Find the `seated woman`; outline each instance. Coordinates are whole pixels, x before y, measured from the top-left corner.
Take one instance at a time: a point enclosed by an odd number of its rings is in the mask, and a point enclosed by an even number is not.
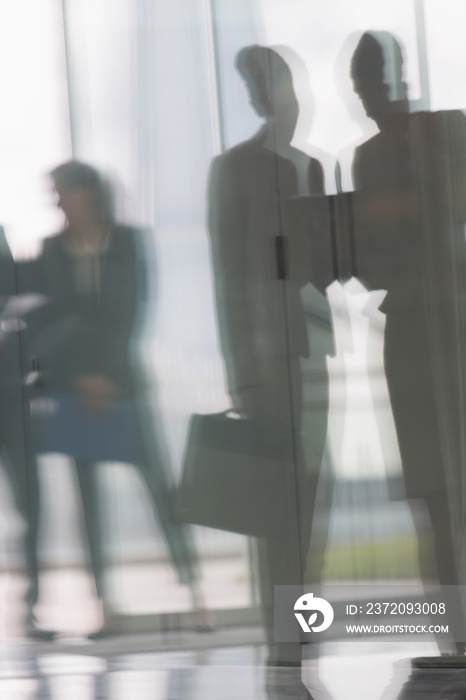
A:
[[[66,216],[66,226],[60,233],[45,240],[42,255],[38,262],[38,290],[48,297],[49,303],[42,311],[31,344],[31,353],[36,357],[40,372],[40,392],[51,400],[55,410],[52,419],[43,419],[37,447],[38,452],[61,452],[74,457],[83,506],[91,559],[97,594],[103,603],[104,615],[108,608],[104,574],[104,556],[97,484],[96,462],[109,461],[129,462],[135,465],[145,484],[181,583],[190,586],[198,625],[209,628],[210,620],[204,608],[198,583],[199,571],[191,529],[173,520],[171,504],[172,497],[171,472],[161,425],[150,408],[147,382],[131,355],[130,345],[137,319],[145,272],[141,231],[114,221],[111,190],[98,172],[87,164],[71,161],[56,168],[51,174],[58,198],[57,204]],[[110,630],[105,624],[100,636]]]

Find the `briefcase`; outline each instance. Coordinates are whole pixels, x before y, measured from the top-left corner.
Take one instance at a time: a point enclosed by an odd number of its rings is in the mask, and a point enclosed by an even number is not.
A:
[[[260,419],[240,418],[231,412],[209,415],[192,415],[190,424],[183,465],[182,476],[176,499],[176,512],[180,521],[262,538],[286,537],[290,527],[290,519],[296,518],[296,495],[293,464],[293,449],[291,428],[265,417]]]

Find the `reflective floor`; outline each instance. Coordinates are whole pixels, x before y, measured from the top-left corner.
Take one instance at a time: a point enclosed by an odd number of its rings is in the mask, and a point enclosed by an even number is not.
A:
[[[74,644],[64,641],[46,645],[20,641],[3,645],[0,650],[0,697],[4,700],[55,700],[63,698],[70,700],[206,700],[265,700],[267,695],[264,689],[263,647],[259,645],[226,647],[214,646],[225,640],[221,630],[210,636],[211,648],[173,652],[138,652],[133,649],[150,648],[150,636],[121,637],[112,641],[110,653],[108,642],[87,643],[75,640]],[[415,646],[388,644],[332,644],[325,647],[319,662],[309,661],[304,664],[303,679],[315,700],[395,700],[411,674],[410,657],[434,654],[436,649],[427,644]],[[282,668],[275,678],[278,698],[294,698],[293,685],[299,672]],[[463,677],[466,671],[437,671],[435,676],[445,678],[444,688]],[[437,695],[424,694],[415,697],[433,698]]]

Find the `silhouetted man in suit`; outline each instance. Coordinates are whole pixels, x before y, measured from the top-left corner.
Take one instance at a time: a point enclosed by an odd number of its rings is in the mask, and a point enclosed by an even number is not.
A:
[[[466,260],[464,225],[466,214],[466,120],[460,111],[410,113],[406,85],[402,79],[402,48],[388,32],[366,32],[361,38],[352,58],[351,71],[354,87],[367,113],[377,124],[380,132],[356,149],[353,165],[355,189],[355,226],[356,274],[369,288],[388,290],[380,309],[386,314],[384,358],[386,375],[401,456],[407,498],[423,498],[430,517],[435,544],[433,550],[439,581],[444,584],[459,584],[457,558],[452,527],[451,497],[460,486],[464,459],[464,403],[464,303],[461,298]],[[430,577],[429,555],[420,545],[420,562],[424,578]],[[462,510],[462,497],[456,495],[455,512]]]
[[[257,134],[216,158],[211,167],[209,197],[209,228],[211,237],[219,331],[230,396],[235,410],[254,419],[274,422],[291,433],[294,451],[290,452],[288,468],[295,485],[295,498],[289,508],[287,522],[281,537],[259,539],[259,579],[269,650],[269,666],[299,666],[302,661],[300,644],[274,642],[273,617],[273,585],[302,584],[309,544],[317,484],[326,439],[328,403],[328,378],[325,358],[331,347],[315,352],[315,391],[320,397],[313,415],[311,443],[305,461],[301,442],[302,386],[300,358],[309,357],[309,342],[300,291],[310,282],[323,294],[332,280],[329,247],[323,231],[309,222],[306,228],[290,224],[289,202],[299,195],[324,195],[323,175],[321,163],[290,145],[300,112],[289,66],[275,50],[259,46],[244,48],[237,56],[236,66],[246,83],[252,107],[265,121]],[[258,493],[257,513],[260,518],[261,504]],[[320,297],[329,317],[327,300]]]

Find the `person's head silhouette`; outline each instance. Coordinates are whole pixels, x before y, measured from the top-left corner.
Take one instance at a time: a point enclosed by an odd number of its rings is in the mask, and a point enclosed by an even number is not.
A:
[[[351,62],[351,76],[355,91],[359,96],[368,116],[375,120],[380,127],[387,115],[408,111],[407,90],[406,84],[403,80],[403,58],[401,46],[395,38],[387,32],[368,31],[363,34],[354,52]]]
[[[299,113],[299,107],[295,92],[291,70],[285,60],[273,49],[256,45],[243,48],[238,54],[236,60],[236,67],[246,83],[249,91],[251,104],[259,116],[264,117],[268,126],[273,129],[277,138],[290,142],[295,131]]]
[[[88,164],[73,160],[57,166],[50,174],[57,196],[57,205],[64,213],[71,228],[95,228],[95,224],[104,225],[111,223],[114,217],[113,194],[109,183],[98,170]]]

